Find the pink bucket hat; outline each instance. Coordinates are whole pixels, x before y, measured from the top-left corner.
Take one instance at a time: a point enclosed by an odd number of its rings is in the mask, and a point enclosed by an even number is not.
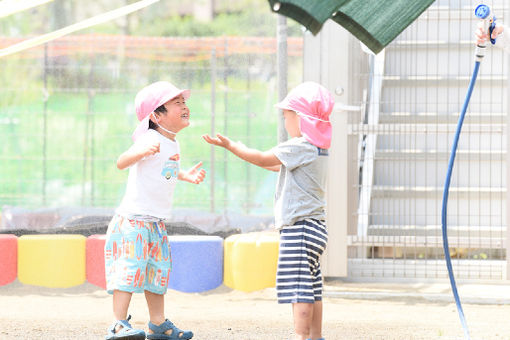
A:
[[[294,111],[300,116],[300,127],[303,137],[312,144],[323,149],[328,149],[331,143],[332,127],[329,118],[334,106],[334,100],[332,95],[326,88],[319,84],[314,82],[305,82],[292,89],[285,98],[285,99],[276,105],[279,109],[286,109]]]
[[[137,117],[140,122],[132,135],[133,141],[148,130],[150,117],[151,113],[153,113],[155,109],[172,99],[182,94],[184,99],[188,99],[190,95],[190,90],[186,89],[182,90],[176,87],[168,81],[158,81],[145,87],[139,91],[135,98],[135,106]]]

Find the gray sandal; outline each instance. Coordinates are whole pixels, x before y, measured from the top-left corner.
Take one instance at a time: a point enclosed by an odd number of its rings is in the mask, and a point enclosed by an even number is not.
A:
[[[155,333],[147,333],[147,339],[160,340],[187,340],[193,338],[193,333],[190,331],[184,331],[178,328],[170,321],[167,318],[162,324],[158,326],[149,321],[148,325],[149,329]],[[173,330],[171,334],[166,334],[164,333],[169,330]]]
[[[108,328],[108,332],[104,339],[108,340],[145,340],[146,335],[144,331],[138,329],[134,329],[129,322],[131,316],[130,314],[126,320],[119,320],[115,322]],[[120,324],[123,327],[117,332],[115,332],[115,327]]]

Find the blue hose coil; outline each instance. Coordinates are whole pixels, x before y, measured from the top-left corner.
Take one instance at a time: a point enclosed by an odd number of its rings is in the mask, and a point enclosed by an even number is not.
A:
[[[447,207],[449,190],[454,163],[459,139],[464,119],[474,87],[480,66],[480,62],[478,60],[475,64],[473,74],[468,89],[458,122],[453,142],[449,160],[443,195],[442,208],[442,225],[443,247],[449,277],[451,286],[461,323],[463,328],[465,339],[470,340],[471,339],[460,300],[457,290],[456,284],[452,267],[447,234]]]

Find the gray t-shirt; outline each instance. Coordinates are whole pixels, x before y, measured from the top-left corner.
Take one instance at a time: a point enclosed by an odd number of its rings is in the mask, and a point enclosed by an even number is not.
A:
[[[292,225],[296,222],[308,218],[312,218],[321,220],[325,220],[325,192],[327,176],[328,162],[328,150],[319,148],[311,144],[303,137],[293,138],[273,148],[272,151],[278,159],[283,163],[279,174],[275,196],[275,228],[281,228],[287,225]]]

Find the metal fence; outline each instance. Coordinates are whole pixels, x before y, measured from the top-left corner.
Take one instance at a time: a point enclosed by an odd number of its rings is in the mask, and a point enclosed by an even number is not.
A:
[[[356,189],[357,206],[349,230],[349,276],[355,278],[447,278],[442,247],[441,222],[442,193],[450,150],[457,122],[474,66],[474,30],[477,24],[474,14],[475,1],[444,0],[436,2],[380,55],[371,58],[371,90],[362,115],[355,113],[350,115],[349,134],[353,146],[350,153],[351,171],[357,174],[358,183],[351,183]],[[453,175],[448,208],[448,232],[454,269],[458,278],[480,280],[506,279],[506,160],[507,152],[506,117],[508,113],[507,66],[508,57],[498,48],[489,48],[481,69],[465,120]],[[505,22],[509,8],[508,1],[488,1],[500,22]]]
[[[254,148],[267,149],[276,144],[276,40],[268,38],[217,38],[189,39],[83,35],[60,39],[41,48],[35,48],[4,60],[0,74],[0,206],[18,206],[31,208],[73,206],[86,207],[116,207],[122,196],[128,173],[116,170],[115,159],[131,144],[130,135],[136,124],[133,103],[134,96],[141,87],[153,81],[165,79],[193,90],[189,101],[192,125],[179,134],[184,168],[202,160],[208,173],[207,182],[197,186],[183,184],[176,187],[174,207],[219,213],[233,212],[250,215],[271,215],[276,175],[249,165],[201,141],[201,134],[221,132]],[[371,73],[354,74],[367,96],[359,95],[361,111],[350,114],[348,128],[349,192],[348,261],[348,277],[367,279],[439,279],[447,277],[442,250],[441,227],[441,196],[452,139],[473,66],[475,20],[472,12],[478,2],[463,0],[438,0],[381,54],[370,59]],[[464,124],[452,181],[448,220],[451,251],[457,279],[498,280],[506,278],[506,244],[507,146],[506,117],[508,113],[508,58],[501,50],[490,48],[485,58]],[[302,80],[302,39],[289,38],[289,89]],[[501,23],[508,17],[509,4],[502,0],[488,1]],[[18,41],[0,37],[0,48]],[[367,65],[351,65],[353,70],[365,70]]]
[[[276,39],[243,37],[201,38],[149,38],[126,36],[77,35],[59,39],[42,47],[31,49],[2,60],[0,76],[0,206],[15,206],[31,208],[73,206],[86,207],[115,207],[122,197],[128,173],[117,170],[115,164],[118,155],[131,145],[131,134],[137,123],[134,107],[134,96],[139,89],[153,81],[168,80],[182,88],[191,88],[192,94],[188,102],[191,112],[191,126],[179,133],[182,156],[181,167],[190,167],[202,160],[207,173],[207,181],[198,186],[183,184],[177,186],[174,202],[175,208],[191,208],[197,211],[271,215],[276,175],[243,162],[221,150],[213,148],[202,140],[201,134],[220,132],[255,148],[267,149],[275,145],[277,140],[276,89]],[[288,38],[290,86],[302,81],[302,38]],[[20,40],[0,37],[0,47],[6,47]]]

